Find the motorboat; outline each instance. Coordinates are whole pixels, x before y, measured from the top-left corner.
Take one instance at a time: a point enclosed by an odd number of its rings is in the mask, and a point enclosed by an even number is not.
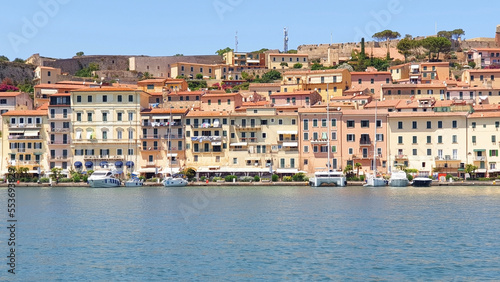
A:
[[[188,182],[186,179],[180,177],[176,177],[168,176],[170,177],[165,177],[163,181],[163,185],[166,187],[180,187],[187,186]]]
[[[116,177],[116,172],[113,171],[108,169],[104,169],[102,170],[98,170],[94,171],[90,177],[88,179],[88,184],[93,188],[109,188],[118,187],[121,185],[121,181],[117,178]]]
[[[389,180],[389,186],[394,187],[405,187],[409,185],[409,180],[408,180],[406,172],[402,170],[397,170],[399,171],[394,171],[391,175],[390,179]]]
[[[329,170],[331,171],[327,171],[317,172],[315,173],[314,177],[310,178],[309,181],[310,186],[317,187],[323,186],[323,185],[327,186],[331,185],[335,186],[344,187],[347,185],[346,177],[341,171],[333,170]]]
[[[375,175],[377,174],[368,174],[366,177],[366,184],[362,185],[365,187],[380,187],[387,186],[387,180],[382,177],[378,176]]]
[[[430,187],[432,182],[432,179],[428,177],[424,177],[420,176],[415,178],[414,177],[412,184],[415,187]]]
[[[132,173],[131,176],[131,178],[129,179],[124,183],[126,187],[138,187],[143,186],[143,180],[140,179],[136,173]]]

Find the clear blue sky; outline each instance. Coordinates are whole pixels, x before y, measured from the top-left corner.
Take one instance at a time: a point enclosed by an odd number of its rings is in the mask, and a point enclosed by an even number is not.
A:
[[[500,21],[498,14],[500,10],[495,2],[483,0],[469,1],[401,0],[361,0],[343,1],[339,0],[287,1],[237,0],[146,1],[48,0],[23,0],[3,2],[0,23],[0,55],[5,55],[11,60],[17,57],[25,59],[36,52],[48,57],[67,58],[74,56],[76,52],[83,51],[86,55],[99,54],[166,56],[181,53],[187,55],[214,54],[217,49],[235,46],[235,32],[238,31],[239,51],[253,51],[262,48],[283,50],[283,27],[289,27],[289,49],[295,49],[302,44],[315,44],[359,41],[361,36],[369,37],[378,31],[389,29],[414,36],[435,34],[435,24],[438,30],[465,29],[465,38],[484,37],[494,37],[496,26]]]

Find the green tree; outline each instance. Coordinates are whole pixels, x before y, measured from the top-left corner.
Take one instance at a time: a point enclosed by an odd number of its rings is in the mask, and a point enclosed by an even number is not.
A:
[[[358,162],[354,164],[354,166],[356,169],[356,176],[359,177],[359,171],[362,167],[362,164]]]
[[[465,173],[467,173],[472,176],[473,174],[475,179],[475,171],[479,168],[476,166],[471,164],[467,164],[465,167]]]
[[[353,166],[351,165],[346,165],[343,171],[345,175],[346,174],[347,176],[347,174],[351,174],[353,170]]]
[[[261,81],[264,82],[268,82],[276,80],[280,80],[282,77],[280,72],[275,70],[271,70],[262,75],[262,77]]]
[[[300,63],[295,63],[293,66],[294,69],[300,69],[304,66]]]
[[[15,58],[13,62],[20,63],[24,64],[25,62],[26,61],[20,58]]]
[[[470,61],[468,64],[470,67],[474,69],[476,67],[476,63],[474,61]]]
[[[443,37],[448,39],[449,40],[453,39],[452,38],[452,31],[446,31],[442,30],[444,31],[439,31],[437,34],[438,37]]]
[[[199,73],[197,74],[196,75],[196,79],[203,79],[203,74]]]
[[[440,60],[439,59],[439,54],[442,53],[446,53],[450,52],[451,48],[451,43],[449,39],[442,37],[429,37],[422,40],[422,46],[426,49],[428,50],[429,61],[433,60],[433,53],[437,54],[436,55],[436,61]]]
[[[384,40],[386,41],[387,49],[387,59],[390,59],[390,55],[389,46],[390,40],[398,38],[401,36],[398,32],[390,30],[385,30],[374,34],[372,37],[377,40],[380,41]]]
[[[229,47],[225,47],[227,48],[217,50],[215,53],[221,56],[224,56],[222,55],[228,52],[232,51],[234,50]]]
[[[292,50],[288,50],[287,53],[290,54],[296,54],[299,52],[297,50],[293,49]]]
[[[62,170],[64,169],[57,167],[55,167],[51,169],[52,175],[51,173],[51,177],[54,181],[55,180],[62,178]]]
[[[279,64],[281,65],[279,66],[282,66],[284,69],[285,66],[288,67],[288,63],[287,62],[283,62]]]
[[[458,40],[461,36],[465,35],[465,31],[462,29],[456,29],[452,31],[451,30],[452,37],[454,40]]]
[[[0,55],[0,62],[5,61],[5,62],[9,62],[10,61],[6,56]]]
[[[261,49],[256,51],[251,52],[254,53],[263,53],[269,50],[270,49],[264,48]]]
[[[186,176],[186,178],[191,179],[195,177],[196,175],[196,169],[191,167],[187,168],[185,168],[185,169],[181,171],[181,175],[182,174]]]
[[[323,69],[323,65],[319,63],[313,63],[311,66],[311,70],[319,70]]]
[[[148,72],[144,72],[139,79],[140,80],[152,79],[154,77]]]
[[[80,57],[84,55],[84,52],[82,51],[80,51],[76,53],[76,56]]]
[[[182,54],[178,53],[173,56],[179,57],[180,56],[185,56]]]
[[[99,64],[97,63],[91,62],[93,63],[89,63],[88,67],[84,68],[82,68],[75,73],[75,76],[82,77],[93,77],[92,72],[99,70]]]
[[[405,58],[405,62],[407,62],[408,58],[412,53],[413,44],[413,40],[409,39],[405,37],[406,38],[401,39],[397,45],[398,52],[404,56]]]

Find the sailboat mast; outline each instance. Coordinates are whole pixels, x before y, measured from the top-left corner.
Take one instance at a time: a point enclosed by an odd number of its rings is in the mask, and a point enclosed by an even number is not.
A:
[[[327,153],[328,165],[327,163],[328,171],[328,177],[330,177],[330,167],[331,163],[330,156],[330,152],[331,148],[330,143],[330,124],[331,126],[329,115],[329,85],[327,82],[327,87],[326,91],[327,97],[327,108],[326,106],[327,112],[326,114],[327,118]]]
[[[377,171],[377,163],[376,159],[377,153],[377,116],[377,100],[375,101],[376,103],[375,111],[374,120],[375,118],[374,126],[375,130],[374,128],[375,135],[374,133],[374,154],[373,163],[374,177],[376,177]]]
[[[170,175],[172,178],[172,157],[168,155],[169,154],[170,144],[171,125],[172,121],[172,109],[170,106],[170,111],[169,124],[167,136],[167,157],[169,159]]]

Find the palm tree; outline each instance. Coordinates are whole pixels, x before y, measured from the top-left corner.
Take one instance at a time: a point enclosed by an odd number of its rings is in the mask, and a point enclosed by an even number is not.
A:
[[[357,173],[356,171],[356,176],[359,177],[359,171],[362,167],[362,164],[358,162],[359,163],[355,163],[354,168],[355,166]]]
[[[352,165],[346,165],[346,167],[345,167],[343,172],[345,173],[343,174],[349,174],[351,171],[352,173],[353,167]]]

